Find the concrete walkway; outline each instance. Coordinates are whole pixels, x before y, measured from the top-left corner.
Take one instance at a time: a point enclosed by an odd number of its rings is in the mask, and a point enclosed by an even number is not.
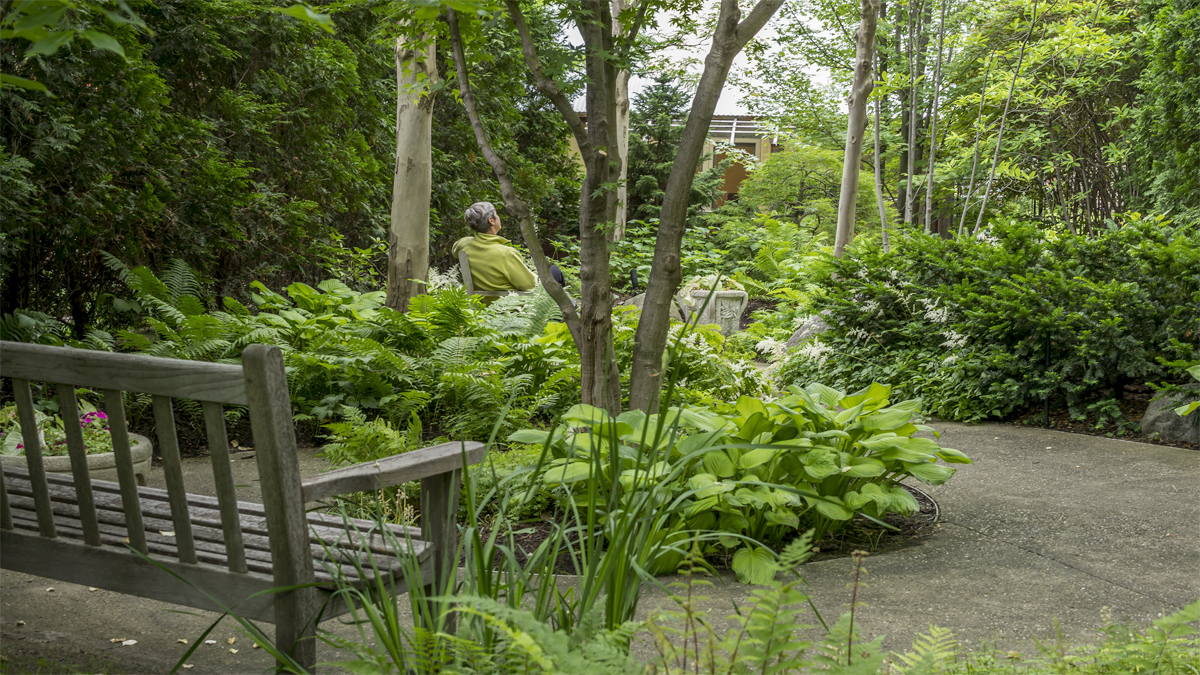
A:
[[[1064,635],[1072,641],[1095,641],[1107,620],[1139,627],[1200,597],[1200,452],[1004,425],[939,424],[943,445],[966,451],[977,463],[964,466],[948,485],[925,489],[938,501],[943,516],[937,534],[901,551],[866,558],[867,585],[860,589],[856,623],[867,636],[886,634],[885,647],[901,651],[931,624],[952,628],[967,647],[986,644],[1033,653],[1035,639],[1053,639],[1056,618]],[[36,669],[38,657],[63,665],[113,672],[165,672],[185,649],[176,639],[195,640],[217,615],[4,571],[0,575],[0,648],[12,673]],[[220,643],[199,648],[193,672],[260,672],[272,663],[230,624],[212,634]],[[828,622],[836,619],[849,603],[850,560],[841,559],[809,564],[803,569],[814,601]],[[750,595],[747,587],[727,582],[704,590],[706,607],[717,623]],[[243,454],[234,464],[238,484],[247,486],[243,499],[251,498],[255,485],[254,462]],[[203,492],[211,475],[205,459],[188,462],[190,489]],[[668,602],[660,590],[650,589],[643,598],[643,615]],[[303,460],[305,474],[317,470],[321,463],[308,453]],[[348,637],[354,629],[329,622],[322,626]],[[124,647],[108,642],[117,636],[139,640],[137,645]],[[229,654],[228,637],[238,637],[238,654]],[[323,649],[320,659],[346,658]]]

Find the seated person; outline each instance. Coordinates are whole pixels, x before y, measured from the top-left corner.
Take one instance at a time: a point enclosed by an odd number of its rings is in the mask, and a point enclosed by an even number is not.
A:
[[[528,291],[536,284],[534,275],[524,264],[521,256],[517,250],[507,245],[509,240],[498,236],[502,224],[494,206],[488,202],[477,202],[469,207],[464,215],[469,226],[477,232],[473,236],[465,237],[455,243],[452,250],[456,257],[460,251],[466,251],[473,285],[476,290],[502,291]]]

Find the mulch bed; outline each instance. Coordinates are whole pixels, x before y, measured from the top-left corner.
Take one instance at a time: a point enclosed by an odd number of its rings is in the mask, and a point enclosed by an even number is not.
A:
[[[1056,407],[1052,400],[1049,421],[1049,429],[1059,431],[1190,449],[1200,450],[1200,444],[1152,438],[1142,434],[1140,430],[1124,429],[1114,422],[1108,422],[1098,426],[1094,417],[1090,415],[1084,420],[1072,420],[1066,407]],[[1118,406],[1126,419],[1135,424],[1140,423],[1152,399],[1159,394],[1143,383],[1125,384],[1122,400],[1118,400]],[[1044,407],[1039,404],[1016,414],[1009,422],[1018,426],[1043,427]],[[1098,391],[1095,400],[1113,397],[1112,388]]]
[[[890,514],[882,520],[897,530],[887,529],[861,516],[837,534],[831,534],[817,544],[813,561],[850,557],[854,551],[862,550],[874,554],[886,553],[918,545],[937,531],[938,506],[929,496],[917,489],[903,485],[917,500],[921,510],[910,516]],[[519,564],[523,565],[542,542],[552,537],[556,525],[548,519],[536,522],[525,522],[513,525],[515,549],[514,556]],[[559,574],[577,574],[570,555],[565,550],[557,559],[555,572]],[[733,555],[711,554],[705,557],[716,569],[729,569]],[[577,535],[571,534],[571,541],[578,542]]]
[[[753,312],[760,310],[767,310],[774,311],[777,305],[777,301],[773,299],[763,298],[755,298],[749,300],[747,306],[740,319],[739,329],[744,330],[752,323],[755,323],[751,316]]]

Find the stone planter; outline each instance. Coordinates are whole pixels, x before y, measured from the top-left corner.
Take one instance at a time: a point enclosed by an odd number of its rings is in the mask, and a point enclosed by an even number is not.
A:
[[[129,433],[134,471],[137,485],[146,486],[151,468],[152,445],[149,439],[143,436]],[[118,476],[115,453],[91,454],[87,455],[89,474],[92,479],[118,482]],[[71,474],[70,456],[66,455],[60,456],[43,456],[43,464],[46,472]],[[27,461],[25,456],[14,456],[0,455],[0,464],[27,468]]]
[[[713,297],[709,300],[710,292],[697,290],[691,292],[688,320],[699,313],[698,325],[714,324],[719,326],[722,334],[728,337],[740,329],[740,319],[747,306],[749,298],[747,292],[735,290],[719,291],[711,293]]]

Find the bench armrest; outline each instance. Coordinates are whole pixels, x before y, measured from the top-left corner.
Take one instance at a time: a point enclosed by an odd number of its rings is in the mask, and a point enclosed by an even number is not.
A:
[[[305,503],[352,492],[372,491],[461,469],[463,465],[463,454],[466,453],[466,464],[473,465],[483,461],[485,446],[478,442],[450,442],[322,473],[302,480],[302,488]]]

